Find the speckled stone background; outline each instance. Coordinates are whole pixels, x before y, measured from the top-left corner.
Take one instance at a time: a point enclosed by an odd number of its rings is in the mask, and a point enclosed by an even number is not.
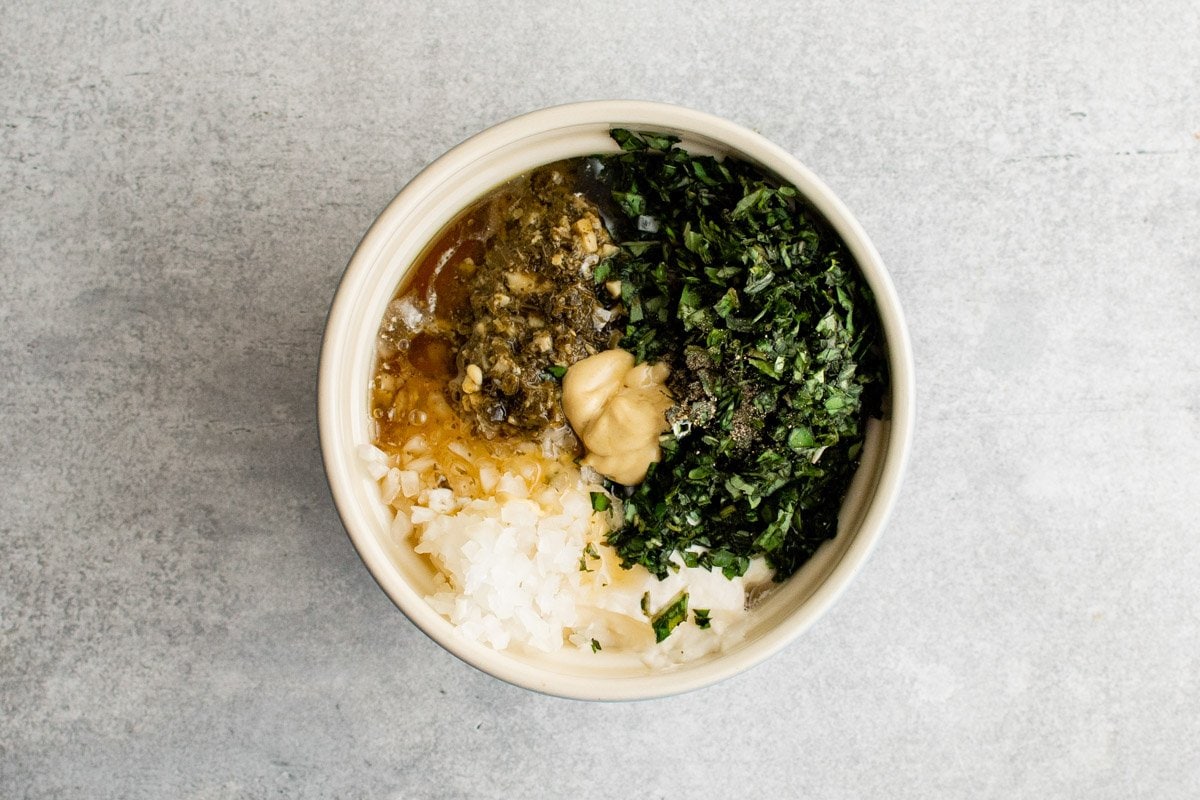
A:
[[[7,798],[473,798],[584,797],[1192,798],[1200,794],[1200,12],[1194,0],[970,3],[957,0],[878,2],[366,3],[4,2],[0,8],[0,796]],[[919,372],[918,432],[903,495],[885,538],[849,592],[810,633],[752,672],[700,692],[661,701],[604,706],[542,697],[486,677],[445,654],[396,611],[355,556],[327,493],[317,446],[313,391],[323,320],[345,262],[373,217],[424,164],[474,131],[523,111],[572,100],[615,97],[666,100],[717,113],[759,130],[813,167],[855,211],[888,262],[909,317]]]

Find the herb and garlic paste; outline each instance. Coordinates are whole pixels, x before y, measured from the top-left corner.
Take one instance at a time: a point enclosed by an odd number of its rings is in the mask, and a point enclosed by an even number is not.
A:
[[[392,302],[382,327],[381,371],[396,369],[395,356],[403,356],[424,374],[445,379],[445,391],[454,406],[483,437],[531,435],[564,422],[558,381],[572,363],[610,347],[618,334],[610,323],[612,314],[596,295],[591,269],[617,252],[593,204],[573,190],[569,164],[555,164],[509,182],[488,195],[452,224],[418,266],[416,282]]]

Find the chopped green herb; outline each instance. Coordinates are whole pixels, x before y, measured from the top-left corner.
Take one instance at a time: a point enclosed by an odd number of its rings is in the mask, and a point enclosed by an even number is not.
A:
[[[583,554],[580,559],[580,572],[590,572],[594,571],[588,565],[588,559],[599,559],[600,555],[593,543],[589,542],[584,549]]]
[[[695,624],[701,629],[708,629],[711,625],[710,610],[706,609],[695,609],[693,613]]]
[[[859,459],[866,418],[879,414],[886,379],[880,331],[871,292],[836,234],[797,194],[747,163],[689,154],[670,136],[617,129],[611,133],[624,152],[601,157],[617,213],[626,215],[612,231],[622,250],[606,261],[605,279],[621,281],[621,302],[628,312],[619,346],[635,354],[639,361],[665,361],[671,367],[670,390],[677,403],[667,417],[672,431],[662,439],[662,457],[643,481],[625,496],[625,524],[607,537],[626,565],[641,564],[661,578],[674,569],[672,554],[694,552],[684,560],[735,576],[745,573],[752,557],[765,555],[780,581],[793,573],[824,541],[836,535],[838,508]],[[644,218],[654,219],[654,231],[645,230]]]
[[[555,364],[546,367],[546,372],[555,379],[561,380],[565,375],[568,368],[565,366]]]
[[[591,640],[591,648],[593,653],[601,651],[602,647],[600,643],[597,639],[593,638]]]
[[[679,624],[686,620],[689,595],[685,592],[653,618],[651,623],[656,637],[656,642],[661,642],[666,639]]]
[[[605,492],[591,492],[590,497],[593,510],[599,512],[607,511],[611,505],[609,497]]]

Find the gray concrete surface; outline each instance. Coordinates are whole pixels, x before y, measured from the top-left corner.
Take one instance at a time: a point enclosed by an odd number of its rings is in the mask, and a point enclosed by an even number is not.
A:
[[[57,3],[4,0],[0,12],[0,790],[3,798],[471,797],[1182,798],[1200,795],[1200,347],[1200,11],[1192,0],[976,3],[945,0],[566,4],[266,3]],[[715,112],[762,131],[816,169],[857,213],[889,264],[909,316],[919,370],[919,428],[903,497],[885,539],[846,596],[806,637],[754,671],[701,692],[653,703],[598,705],[550,699],[502,684],[457,662],[418,632],[376,587],[343,533],[325,487],[314,426],[314,375],[324,316],[346,259],[375,214],[427,161],[483,126],[546,104],[605,97],[660,99]]]

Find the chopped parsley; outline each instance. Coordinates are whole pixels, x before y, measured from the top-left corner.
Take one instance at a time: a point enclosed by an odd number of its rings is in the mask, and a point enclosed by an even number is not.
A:
[[[593,654],[594,653],[601,651],[602,647],[600,643],[596,638],[592,638],[590,643]]]
[[[610,507],[610,500],[607,494],[603,492],[591,492],[590,497],[593,510],[599,512],[607,511]]]
[[[594,543],[589,542],[585,548],[579,562],[579,572],[590,572],[594,571],[588,565],[588,559],[599,559],[600,555]]]
[[[666,639],[678,625],[685,621],[687,617],[689,595],[685,592],[652,618],[651,624],[656,637],[656,642],[660,643]],[[643,608],[647,605],[644,599]]]
[[[695,609],[693,613],[695,623],[699,629],[707,629],[711,626],[710,611],[709,609]]]
[[[858,461],[866,417],[879,413],[885,380],[882,340],[871,292],[838,237],[791,185],[780,185],[747,163],[688,154],[671,136],[616,129],[611,133],[624,152],[604,157],[600,178],[608,184],[619,220],[612,233],[622,249],[595,269],[597,297],[602,297],[608,281],[620,281],[620,303],[627,312],[619,345],[643,361],[665,361],[672,369],[669,387],[677,404],[667,415],[672,430],[661,439],[662,458],[636,488],[609,487],[623,493],[625,524],[607,537],[626,565],[641,564],[662,579],[673,569],[672,554],[679,553],[688,565],[719,569],[729,578],[745,573],[753,556],[764,555],[782,581],[836,533],[840,503]],[[661,614],[655,632],[672,630]]]

